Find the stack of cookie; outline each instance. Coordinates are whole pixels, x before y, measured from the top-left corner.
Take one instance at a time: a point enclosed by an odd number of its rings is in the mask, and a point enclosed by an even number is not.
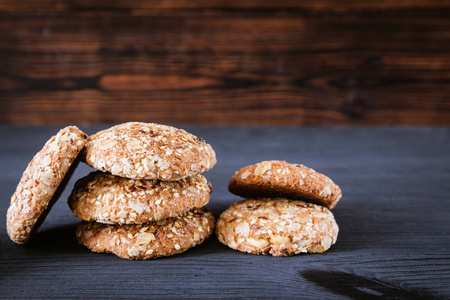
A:
[[[233,175],[228,186],[229,191],[247,199],[233,204],[222,214],[217,222],[216,233],[220,242],[234,249],[244,252],[255,254],[270,254],[276,256],[288,256],[304,252],[319,253],[326,251],[336,241],[339,229],[330,209],[335,207],[342,195],[339,187],[328,177],[302,165],[292,164],[282,161],[264,161],[257,164],[244,167]]]
[[[95,252],[109,252],[126,259],[146,259],[177,254],[203,242],[213,231],[215,221],[211,212],[204,206],[208,203],[212,187],[201,173],[213,167],[216,162],[215,153],[211,146],[201,139],[183,130],[163,125],[132,122],[121,124],[97,133],[88,138],[83,154],[84,162],[98,170],[77,181],[68,201],[73,214],[84,221],[77,228],[77,241]]]

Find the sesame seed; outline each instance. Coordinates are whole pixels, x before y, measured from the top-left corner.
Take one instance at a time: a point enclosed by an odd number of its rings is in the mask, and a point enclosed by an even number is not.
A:
[[[179,250],[181,248],[179,244],[175,244],[175,246],[174,246],[176,250]]]

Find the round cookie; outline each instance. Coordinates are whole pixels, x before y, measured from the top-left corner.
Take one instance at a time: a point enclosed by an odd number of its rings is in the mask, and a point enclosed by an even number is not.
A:
[[[45,216],[46,207],[50,207],[59,195],[65,184],[61,184],[68,171],[83,148],[86,141],[87,135],[76,127],[70,126],[61,130],[44,145],[43,149],[38,152],[31,161],[24,172],[15,192],[12,196],[10,206],[7,212],[7,231],[12,241],[21,244],[26,243],[33,231],[37,229]],[[61,186],[56,193],[58,186]],[[67,178],[64,183],[69,180]]]
[[[94,252],[103,252],[112,253],[122,258],[131,259],[147,259],[165,256],[169,256],[183,252],[190,248],[202,243],[211,235],[214,229],[215,221],[211,211],[210,212],[206,207],[186,212],[178,216],[160,221],[136,225],[112,225],[93,222],[87,222],[83,221],[78,227],[76,233],[78,242]]]
[[[69,206],[76,217],[86,221],[94,221],[112,224],[138,224],[156,221],[175,216],[188,210],[202,207],[208,203],[212,189],[204,176],[198,175],[174,181],[143,180],[127,179],[98,171],[92,173],[77,181],[68,201]]]
[[[216,162],[215,153],[211,146],[201,139],[183,130],[169,126],[150,123],[129,122],[115,126],[97,133],[89,137],[85,147],[84,157],[87,164],[100,171],[106,171],[118,176],[136,179],[156,179],[168,181],[173,181],[199,174],[213,167]]]
[[[220,242],[236,250],[253,254],[270,254],[276,256],[289,256],[303,252],[320,253],[325,251],[336,242],[338,231],[338,226],[332,213],[325,207],[297,200],[280,199],[263,199],[253,200],[249,199],[234,203],[221,215],[217,222],[216,233]]]
[[[247,198],[277,198],[277,197],[303,200],[324,206],[330,209],[335,207],[342,195],[340,188],[331,179],[324,175],[302,165],[296,164],[291,164],[284,161],[264,161],[257,164],[244,167],[235,173],[230,180],[228,188],[231,193]]]

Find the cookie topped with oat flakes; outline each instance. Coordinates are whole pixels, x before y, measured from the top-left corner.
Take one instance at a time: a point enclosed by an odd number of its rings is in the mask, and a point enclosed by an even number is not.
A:
[[[210,184],[203,175],[197,175],[181,179],[177,181],[142,180],[124,178],[107,173],[96,171],[77,181],[68,201],[69,206],[76,217],[86,221],[94,221],[111,224],[138,224],[156,221],[175,216],[188,210],[202,207],[208,203],[212,189]]]
[[[37,153],[31,161],[24,172],[15,192],[12,197],[10,206],[7,212],[7,231],[12,241],[21,244],[26,243],[32,234],[39,226],[48,211],[47,207],[50,207],[57,198],[67,182],[70,174],[69,170],[84,146],[86,141],[87,135],[73,125],[60,130],[57,134],[47,141],[42,150]]]
[[[248,199],[234,203],[225,211],[221,215],[217,222],[216,233],[219,241],[233,249],[253,254],[270,254],[274,256],[289,256],[303,252],[320,253],[325,251],[336,242],[339,229],[332,213],[325,207],[298,200],[279,199]]]
[[[112,253],[122,258],[133,260],[141,260],[173,255],[184,252],[190,248],[203,243],[213,232],[215,224],[214,214],[205,207],[186,212],[178,216],[166,219],[156,222],[152,222],[141,224],[135,224],[115,225],[84,221],[78,225],[76,235],[78,242],[94,252],[103,252]]]
[[[297,164],[291,164],[284,161],[264,161],[254,165],[250,165],[242,168],[233,175],[229,182],[228,188],[231,193],[248,198],[270,198],[277,197],[302,200],[321,205],[331,209],[335,207],[342,195],[340,188],[328,177],[310,168]]]
[[[199,174],[212,168],[216,162],[215,153],[211,146],[202,139],[181,129],[169,126],[151,123],[130,122],[117,125],[97,133],[89,137],[85,147],[84,155],[85,163],[98,170],[111,173],[118,176],[135,179],[156,179],[168,181],[173,181]]]

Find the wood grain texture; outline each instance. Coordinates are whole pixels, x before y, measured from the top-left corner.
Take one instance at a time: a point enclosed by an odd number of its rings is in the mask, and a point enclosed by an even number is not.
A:
[[[411,8],[435,8],[448,7],[449,4],[442,0],[400,0],[396,1],[386,0],[370,0],[364,1],[346,0],[337,2],[332,0],[308,0],[304,1],[290,0],[249,0],[245,1],[235,0],[198,0],[194,1],[184,0],[169,0],[165,1],[155,0],[139,0],[117,1],[89,0],[73,0],[69,1],[61,0],[42,0],[38,1],[18,0],[0,0],[0,9],[5,10],[45,10],[58,11],[78,9],[186,9],[202,9],[206,8],[221,9],[262,9],[267,8],[272,9],[289,8],[337,11],[367,9],[371,10],[382,9]]]
[[[93,170],[81,162],[61,198],[57,201],[39,230],[28,245],[16,245],[8,239],[5,226],[6,212],[12,194],[27,164],[48,138],[59,130],[60,126],[21,126],[1,125],[0,164],[3,168],[0,177],[0,233],[0,298],[80,298],[84,299],[103,298],[238,298],[323,299],[448,299],[450,295],[450,237],[449,198],[450,128],[372,127],[331,128],[323,127],[266,127],[188,126],[183,128],[210,142],[217,154],[218,164],[204,175],[212,184],[214,189],[208,206],[217,216],[232,203],[241,199],[227,191],[228,182],[234,172],[244,166],[265,160],[279,159],[294,163],[302,163],[328,176],[342,188],[343,196],[338,205],[332,210],[340,229],[336,244],[323,254],[304,254],[291,257],[256,256],[239,252],[222,245],[214,236],[205,243],[176,256],[147,261],[127,261],[110,254],[93,253],[76,243],[75,228],[79,221],[68,208],[66,201],[76,180]],[[80,126],[82,130],[89,134],[105,129],[106,126]]]
[[[364,1],[344,1],[337,5],[332,1],[154,1],[64,1],[50,0],[34,2],[28,6],[24,2],[0,0],[0,122],[22,124],[122,122],[132,120],[166,123],[218,124],[327,125],[374,125],[385,124],[450,125],[450,4],[440,1]]]

